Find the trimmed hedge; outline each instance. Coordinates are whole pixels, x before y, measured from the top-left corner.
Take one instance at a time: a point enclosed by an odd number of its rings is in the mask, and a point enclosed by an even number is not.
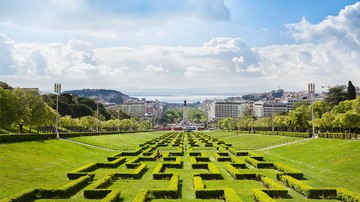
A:
[[[337,198],[340,200],[347,202],[360,202],[360,195],[347,189],[343,188],[338,188],[336,194],[337,192]]]
[[[113,190],[102,200],[100,201],[103,202],[115,202],[119,201],[119,199],[121,194],[120,190]]]
[[[133,200],[132,202],[145,202],[147,199],[148,194],[148,190],[146,189],[141,189],[134,199]]]
[[[307,132],[293,132],[277,131],[273,131],[275,132],[269,131],[256,131],[256,133],[264,135],[274,135],[285,136],[294,137],[307,138],[311,138],[312,136],[312,134]]]
[[[126,161],[126,158],[124,157],[120,157],[113,161],[105,163],[97,163],[97,167],[100,168],[116,168],[118,167]]]
[[[275,200],[273,199],[268,195],[260,189],[253,189],[253,197],[255,201],[260,202],[275,202]]]
[[[261,169],[262,168],[273,168],[273,163],[269,162],[265,162],[259,161],[253,158],[249,157],[245,157],[245,161],[250,164],[257,168]]]
[[[318,137],[321,138],[325,138],[342,139],[346,139],[350,140],[351,139],[356,139],[354,140],[360,139],[360,134],[346,133],[317,133]]]
[[[287,175],[282,175],[280,178],[281,182],[282,181],[290,187],[294,189],[296,191],[302,194],[308,198],[315,199],[325,198],[328,199],[336,199],[337,197],[337,190],[333,188],[314,188],[308,185],[303,182],[292,177]]]
[[[230,161],[231,163],[231,157],[229,156],[223,156],[218,153],[214,153],[214,156],[217,161],[222,162],[229,162]]]
[[[56,138],[56,134],[36,134],[28,133],[24,134],[1,134],[0,137],[0,143],[20,142],[23,141],[32,141],[43,140],[54,139]]]
[[[140,179],[142,175],[146,172],[147,168],[147,165],[145,163],[141,163],[133,172],[129,173],[115,173],[114,176],[118,178],[128,179],[129,178],[136,179]]]
[[[279,171],[283,172],[284,173],[279,173],[276,175],[289,175],[295,178],[300,180],[304,178],[303,176],[304,176],[302,172],[298,170],[284,164],[282,163],[277,162],[273,163],[274,168]],[[278,177],[277,177],[278,179],[280,178]]]
[[[314,188],[310,186],[301,181],[294,178],[288,175],[279,175],[278,181],[279,180],[283,182],[288,186],[295,190],[296,192],[300,193],[305,196],[308,197],[310,196],[309,191],[311,189],[313,189]]]
[[[26,189],[20,192],[19,192],[13,196],[2,200],[4,202],[18,202],[29,201],[33,201],[37,199],[38,198],[37,196],[39,192],[39,189]]]
[[[225,188],[224,191],[224,197],[226,202],[242,202],[241,198],[238,196],[234,189],[230,188]]]

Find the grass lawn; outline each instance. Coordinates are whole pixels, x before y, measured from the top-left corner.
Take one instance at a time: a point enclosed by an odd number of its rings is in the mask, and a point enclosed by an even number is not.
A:
[[[307,183],[315,187],[344,187],[355,192],[360,193],[360,141],[331,139],[319,139],[321,138],[279,147],[256,152],[262,154],[266,157],[266,160],[276,162],[282,162],[299,170],[304,172],[305,178],[308,178]]]
[[[139,133],[129,133],[113,135],[88,136],[77,137],[73,138],[69,138],[69,139],[85,143],[103,147],[120,150],[125,150],[129,149],[132,150],[138,147],[140,143],[144,143],[145,141],[150,140],[159,136],[166,133],[167,132],[143,132]]]
[[[0,144],[0,180],[1,184],[0,189],[0,199],[14,195],[14,194],[27,188],[46,187],[57,187],[67,183],[68,181],[65,173],[82,166],[90,162],[103,162],[106,160],[106,156],[115,153],[111,152],[92,148],[57,140],[49,140],[47,141],[35,141],[16,143]]]
[[[256,134],[252,134],[240,133],[237,135],[236,131],[232,131],[228,132],[224,131],[223,132],[213,131],[214,132],[206,133],[214,137],[220,139],[226,142],[227,143],[231,143],[235,148],[243,150],[249,150],[258,149],[271,146],[302,140],[303,138],[292,137],[282,136],[262,135]]]
[[[106,162],[106,157],[116,153],[99,149],[57,140],[49,140],[7,144],[0,144],[0,180],[2,184],[0,188],[0,199],[10,196],[27,188],[56,188],[69,182],[65,173],[91,162]],[[343,187],[360,194],[360,174],[359,170],[360,160],[360,141],[356,141],[329,139],[312,139],[304,142],[299,142],[270,149],[255,151],[264,156],[267,162],[281,162],[304,172],[306,183],[317,188],[330,187]],[[217,144],[213,147],[206,147],[202,144],[195,149],[201,150],[207,154],[212,162],[219,170],[224,180],[204,180],[207,189],[218,188],[233,188],[243,201],[253,201],[252,188],[263,188],[260,182],[253,180],[234,180],[225,169],[224,163],[214,160]],[[165,132],[152,132],[150,133],[142,133],[78,137],[72,139],[77,141],[114,149],[122,150],[137,148],[139,144],[158,137]],[[304,139],[290,137],[248,134],[236,135],[236,132],[205,132],[204,134],[217,138],[240,148],[261,148]],[[155,189],[160,188],[165,188],[169,186],[169,180],[152,180],[152,173],[159,162],[153,161],[147,161],[147,170],[141,179],[117,179],[107,188],[111,189],[115,188],[121,190],[120,201],[131,201],[141,188]],[[164,199],[156,199],[152,201],[174,201],[178,202],[189,201],[206,201],[196,199],[192,177],[194,173],[209,172],[205,169],[195,169],[191,167],[189,154],[187,152],[180,158],[183,162],[183,168],[166,168],[166,173],[179,172],[180,176],[179,188],[181,193],[181,199],[172,200]],[[123,163],[117,168],[110,169],[100,168],[95,171],[94,182],[110,174],[117,172],[131,172],[131,169],[127,169]],[[276,181],[276,170],[270,169],[258,169],[248,164],[244,172],[251,171],[262,173]],[[289,199],[277,199],[277,201],[303,201],[314,202],[320,200],[309,200],[292,190],[289,190]],[[88,200],[83,197],[83,190],[68,199],[38,200],[42,201],[101,201],[99,200]],[[163,152],[177,149],[177,147],[158,147]],[[184,138],[178,132],[172,140]],[[126,156],[126,161],[130,161],[135,156]],[[329,202],[337,200],[321,200],[321,202]],[[237,157],[244,162],[245,157]],[[212,199],[207,201],[222,201],[220,200]]]

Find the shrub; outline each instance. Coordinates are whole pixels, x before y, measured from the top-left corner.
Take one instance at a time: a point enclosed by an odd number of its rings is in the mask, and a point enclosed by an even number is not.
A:
[[[273,165],[276,170],[284,172],[283,174],[289,175],[297,179],[303,179],[303,173],[300,171],[284,164],[283,163],[275,162],[277,163],[273,163]]]
[[[309,190],[313,188],[312,187],[308,185],[303,182],[292,177],[287,175],[281,175],[279,180],[280,180],[290,187],[294,189],[296,191],[302,194],[307,197],[309,197]]]
[[[113,161],[105,163],[97,163],[97,167],[102,168],[116,168],[120,166],[121,164],[125,162],[126,158],[124,157],[120,157]]]
[[[205,186],[203,182],[202,183],[202,178],[199,176],[195,176],[193,177],[194,185],[195,190],[201,190],[205,189]]]
[[[27,189],[20,192],[9,198],[4,199],[1,201],[12,202],[16,202],[29,201],[33,201],[38,198],[37,197],[39,190],[37,189]]]
[[[242,201],[235,191],[233,190],[235,189],[229,188],[225,188],[224,191],[224,197],[226,202],[242,202]]]
[[[247,157],[245,157],[245,161],[250,164],[257,168],[273,168],[273,163],[269,162],[262,162],[257,160],[253,158]]]
[[[340,200],[348,202],[359,202],[360,200],[360,195],[354,192],[348,190],[344,188],[339,188],[335,191],[337,191],[337,198]]]
[[[133,198],[133,202],[145,202],[147,198],[148,194],[148,190],[146,189],[141,189],[134,199]]]
[[[113,190],[102,200],[100,201],[103,202],[115,202],[119,200],[121,194],[120,190]]]
[[[264,190],[258,189],[253,189],[253,196],[255,201],[260,202],[275,202],[275,200],[274,200],[264,192],[262,191]]]

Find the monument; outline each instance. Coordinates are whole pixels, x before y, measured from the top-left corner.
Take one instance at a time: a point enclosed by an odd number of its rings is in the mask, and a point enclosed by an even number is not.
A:
[[[185,100],[184,99],[183,114],[183,119],[181,123],[181,126],[189,126],[188,115],[187,101]]]

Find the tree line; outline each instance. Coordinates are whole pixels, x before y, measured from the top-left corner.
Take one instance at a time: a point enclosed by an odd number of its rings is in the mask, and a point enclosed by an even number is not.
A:
[[[55,128],[56,114],[56,94],[45,94],[41,95],[38,90],[34,89],[14,88],[4,82],[0,81],[0,133],[15,132],[32,132],[35,128],[37,132],[53,132]],[[121,111],[111,110],[107,110],[101,103],[97,103],[95,99],[81,97],[67,93],[59,95],[59,126],[60,131],[81,131],[110,130],[119,130],[123,131],[136,130],[148,130],[154,126],[150,122],[132,118],[127,114]],[[99,114],[97,117],[97,111]]]
[[[327,98],[313,102],[314,116],[314,124],[317,131],[326,132],[353,132],[360,133],[360,96],[356,97],[356,93],[355,88],[349,80],[347,91],[340,87],[330,88]],[[286,113],[274,114],[274,120],[271,116],[258,118],[253,115],[251,108],[248,109],[245,116],[241,118],[230,118],[232,117],[225,118],[217,122],[217,127],[221,129],[232,130],[246,130],[250,131],[252,127],[255,130],[272,130],[272,120],[276,131],[295,131],[302,132],[311,131],[312,123],[311,103],[307,101],[301,101],[296,103],[295,104],[295,109]]]

